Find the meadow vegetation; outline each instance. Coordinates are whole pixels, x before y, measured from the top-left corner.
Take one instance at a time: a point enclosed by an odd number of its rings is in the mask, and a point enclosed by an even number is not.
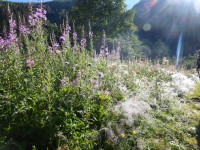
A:
[[[103,33],[100,53],[97,54],[93,46],[93,32],[89,25],[87,33],[83,28],[81,33],[77,33],[75,27],[70,27],[68,18],[62,29],[62,34],[58,41],[52,33],[50,41],[47,39],[48,35],[44,30],[43,24],[46,19],[46,11],[42,6],[34,10],[30,13],[28,25],[24,22],[20,22],[19,33],[16,32],[16,22],[13,20],[11,12],[9,21],[10,29],[7,37],[0,37],[0,149],[25,150],[25,149],[40,150],[46,149],[51,150],[82,150],[103,149],[107,150],[116,149],[116,150],[151,149],[161,150],[166,149],[183,149],[187,150],[192,149],[198,149],[197,130],[200,124],[200,109],[193,101],[193,99],[200,99],[200,88],[198,78],[191,71],[175,70],[174,66],[167,63],[152,64],[150,60],[141,61],[136,59],[129,61],[120,60],[120,45],[114,45],[112,51],[107,48],[105,32]],[[79,40],[77,34],[81,37]]]

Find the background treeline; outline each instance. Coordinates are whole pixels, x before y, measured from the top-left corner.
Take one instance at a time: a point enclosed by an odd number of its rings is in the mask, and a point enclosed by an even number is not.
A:
[[[146,0],[142,1],[131,10],[127,10],[124,0],[55,0],[51,2],[47,2],[44,4],[47,10],[47,16],[48,20],[46,23],[48,27],[46,32],[54,32],[59,39],[60,33],[60,28],[66,18],[67,14],[69,18],[71,27],[75,24],[75,29],[78,34],[79,40],[81,37],[83,28],[85,31],[85,35],[88,39],[89,25],[89,21],[94,35],[94,45],[97,52],[100,50],[103,32],[105,30],[107,45],[109,50],[116,49],[117,45],[120,45],[121,49],[121,57],[124,59],[134,59],[132,58],[151,59],[157,61],[157,59],[162,59],[163,57],[167,57],[172,60],[175,60],[176,50],[180,31],[172,31],[176,36],[167,35],[170,25],[178,16],[171,14],[169,17],[161,15],[160,17],[157,15],[160,10],[158,9],[163,5],[164,7],[164,1],[159,3],[150,11],[145,12],[144,4]],[[198,39],[195,33],[185,29],[184,31],[183,50],[183,57],[188,57],[194,59],[195,50],[198,49],[199,45]],[[24,17],[27,22],[28,14],[30,14],[29,8],[27,3],[9,3],[10,10],[13,14],[15,19],[18,21]],[[9,18],[8,7],[8,2],[0,2],[0,35],[3,37],[8,29],[8,25],[7,23]],[[147,31],[143,31],[144,24],[148,22],[151,26],[151,30]],[[161,22],[167,17],[168,23],[162,22],[166,25],[161,27]],[[190,66],[194,66],[193,59]],[[163,12],[168,12],[165,8]],[[33,4],[34,7],[39,4]],[[173,38],[165,38],[170,36]],[[158,17],[155,17],[156,14]],[[196,33],[198,33],[197,29]]]
[[[105,0],[107,1],[99,0],[73,0],[71,1],[55,1],[44,3],[47,10],[47,16],[48,20],[46,23],[48,26],[48,32],[54,32],[58,38],[60,31],[60,27],[64,20],[66,20],[66,15],[68,15],[70,22],[71,28],[75,23],[75,28],[78,33],[79,39],[82,37],[82,29],[86,30],[85,31],[85,35],[88,39],[89,25],[89,21],[94,37],[94,45],[97,53],[100,49],[102,39],[103,31],[105,31],[106,37],[106,43],[110,50],[116,48],[120,44],[123,59],[124,58],[131,58],[136,53],[140,54],[138,47],[142,44],[140,40],[136,36],[135,32],[137,28],[133,23],[135,11],[133,10],[126,10],[126,6],[124,0]],[[13,14],[13,16],[17,21],[21,20],[18,18],[25,18],[26,22],[29,14],[30,14],[29,7],[28,3],[9,3],[10,10]],[[8,2],[1,2],[0,7],[1,14],[0,17],[1,20],[0,24],[1,30],[1,35],[4,35],[8,29],[8,25],[7,23],[9,18],[8,7]],[[132,51],[133,47],[138,50],[134,52]],[[34,6],[40,4],[33,4]]]
[[[8,5],[9,3],[10,12],[13,13],[13,17],[15,18],[18,23],[21,18],[21,20],[25,19],[27,23],[28,16],[30,13],[30,7],[28,3],[17,3],[5,2],[1,2],[0,5],[0,29],[1,35],[6,31],[2,31],[6,29],[8,30],[8,24],[9,16]],[[66,14],[70,9],[71,11],[73,4],[74,6],[74,1],[66,1],[62,2],[52,1],[53,2],[48,2],[44,4],[46,9],[47,9],[47,14],[48,22],[49,20],[52,24],[54,23],[58,24],[56,25],[62,24],[63,20],[66,18]],[[35,7],[40,4],[32,3],[33,7]]]

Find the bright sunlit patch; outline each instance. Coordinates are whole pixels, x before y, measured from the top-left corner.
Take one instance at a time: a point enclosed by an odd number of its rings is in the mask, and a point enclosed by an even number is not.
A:
[[[194,8],[197,13],[200,13],[200,0],[168,0],[168,3],[171,4],[181,4],[179,3],[191,5],[192,4]]]
[[[147,10],[151,10],[155,5],[158,1],[159,0],[148,0],[145,2],[145,6]]]
[[[200,13],[200,0],[195,0],[193,3],[195,9],[197,13]]]

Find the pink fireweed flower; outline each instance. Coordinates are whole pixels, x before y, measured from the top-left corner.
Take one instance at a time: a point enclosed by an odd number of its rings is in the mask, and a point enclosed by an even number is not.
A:
[[[84,48],[85,48],[86,44],[86,40],[87,39],[83,38],[81,40],[81,47]]]
[[[43,8],[36,8],[36,10],[35,15],[40,18],[46,20],[47,20],[46,15],[46,10]]]
[[[63,35],[62,35],[59,40],[61,43],[65,42],[66,40],[65,36]]]
[[[33,15],[31,16],[29,16],[29,23],[31,26],[35,26],[38,22],[39,21],[37,17],[36,19]]]
[[[72,81],[72,85],[74,85],[74,86],[78,84],[79,83],[79,79],[76,79]]]
[[[10,48],[11,47],[15,44],[16,44],[18,40],[17,37],[16,32],[15,34],[16,22],[12,17],[12,13],[9,20],[9,28],[10,28],[8,36],[4,41],[4,44],[5,46]]]
[[[98,90],[100,86],[99,81],[95,79],[91,79],[89,80],[93,87],[93,93],[97,91],[95,90]]]
[[[70,46],[70,43],[69,34],[63,33],[59,40],[62,46],[66,47],[67,48],[71,47]]]
[[[77,33],[75,31],[73,34],[73,38],[75,41],[77,37]]]
[[[59,44],[55,42],[52,44],[53,45],[48,47],[48,52],[51,54],[60,54],[61,52],[59,49]]]
[[[95,85],[99,84],[98,80],[91,80],[92,84]]]
[[[89,31],[89,37],[91,40],[93,36],[93,32],[91,31]]]
[[[20,33],[24,35],[28,35],[30,33],[28,28],[25,26],[21,24],[19,27],[19,29]]]
[[[17,44],[18,40],[17,35],[14,33],[9,33],[9,34],[6,40],[5,41],[5,45],[9,48],[11,48],[13,45]]]
[[[5,40],[0,37],[0,50],[4,48],[4,43],[5,45],[4,41]]]
[[[14,31],[16,27],[16,21],[12,18],[12,14],[9,20],[10,33],[14,33]]]
[[[55,43],[51,46],[55,49],[57,49],[59,46],[59,44]]]
[[[67,23],[65,30],[67,34],[69,34],[71,30],[71,26]]]
[[[31,26],[33,26],[37,25],[40,20],[47,20],[46,14],[46,10],[42,8],[36,8],[36,11],[30,15],[29,16],[29,22]]]
[[[67,77],[63,77],[61,80],[61,85],[62,87],[67,86],[68,82],[69,82],[69,78]]]
[[[27,60],[26,61],[27,67],[32,68],[34,67],[34,60],[29,59]]]
[[[46,15],[47,13],[47,12],[44,8],[43,10],[43,14]]]
[[[17,42],[17,38],[16,34],[9,33],[8,37],[8,41],[11,42]]]
[[[71,30],[71,26],[69,24],[69,20],[67,15],[66,20],[66,24],[64,33],[66,33],[68,35],[69,34]]]
[[[66,60],[65,64],[68,65],[71,63],[67,61]]]

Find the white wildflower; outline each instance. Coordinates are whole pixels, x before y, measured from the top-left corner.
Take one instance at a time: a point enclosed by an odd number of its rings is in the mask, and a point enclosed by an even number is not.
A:
[[[127,100],[126,100],[123,102],[121,102],[114,107],[114,112],[118,113],[116,114],[121,114],[125,118],[124,120],[126,124],[131,126],[134,121],[138,116],[143,115],[146,111],[151,110],[151,107],[146,102],[134,99],[135,98],[131,98]]]

